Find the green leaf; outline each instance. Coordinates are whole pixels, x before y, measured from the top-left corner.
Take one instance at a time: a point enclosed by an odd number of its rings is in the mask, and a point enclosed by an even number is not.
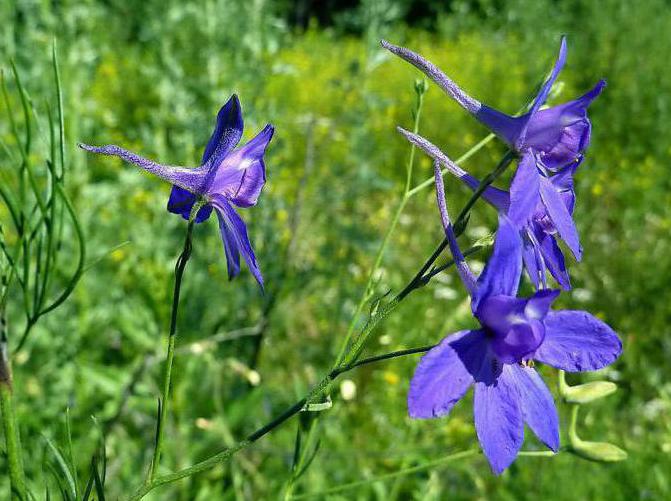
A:
[[[44,436],[45,440],[55,459],[60,471],[61,475],[57,475],[58,478],[64,478],[67,482],[72,499],[76,499],[77,495],[77,491],[74,479],[67,462],[59,449],[48,437]]]

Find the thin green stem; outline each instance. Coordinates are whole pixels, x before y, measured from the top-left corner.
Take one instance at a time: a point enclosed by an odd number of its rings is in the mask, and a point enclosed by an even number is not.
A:
[[[399,204],[386,231],[381,244],[378,250],[372,267],[368,275],[368,278],[362,295],[353,314],[345,336],[341,344],[335,364],[337,367],[344,359],[360,315],[365,305],[370,298],[374,280],[382,261],[383,257],[392,235],[395,230],[401,215],[405,208],[409,199],[409,193],[412,182],[413,169],[416,149],[415,145],[411,145],[411,147],[406,167],[406,178],[404,186],[404,191]],[[421,115],[424,99],[424,93],[418,89],[417,94],[417,99],[413,113],[414,117],[413,130],[414,134],[418,132]]]
[[[504,156],[494,170],[487,175],[479,184],[477,188],[460,212],[454,224],[454,228],[455,236],[460,236],[465,229],[466,223],[471,209],[484,192],[507,168],[515,157],[514,153],[509,151]],[[427,281],[436,274],[435,270],[426,274],[448,244],[447,238],[444,239],[433,252],[410,282],[396,295],[395,300],[400,301],[408,295],[412,291],[426,284]]]
[[[11,367],[7,351],[6,323],[3,309],[0,313],[0,409],[2,417],[6,448],[12,497],[22,501],[27,499],[20,435],[15,416],[13,398]]]
[[[327,495],[334,494],[371,484],[377,482],[390,480],[398,477],[407,475],[438,467],[457,460],[466,458],[477,455],[480,451],[477,449],[470,449],[448,455],[434,461],[412,467],[407,468],[369,479],[353,482],[322,491],[294,496],[292,499],[303,499],[317,497],[322,498]]]
[[[171,384],[172,368],[174,357],[177,320],[181,287],[182,280],[185,268],[192,252],[192,235],[195,222],[194,218],[191,218],[188,224],[183,249],[176,263],[175,270],[175,278],[168,341],[162,394],[160,402],[160,412],[157,424],[156,438],[154,451],[149,475],[147,479],[147,484],[151,484],[154,480],[158,470],[163,442],[165,424],[167,419],[168,405]]]
[[[373,478],[349,483],[318,492],[302,494],[291,497],[291,499],[304,499],[317,497],[321,498],[331,494],[335,494],[367,485],[378,482],[385,481],[426,470],[440,467],[456,460],[467,458],[481,454],[480,449],[470,449],[448,455],[436,460],[412,467],[406,468]],[[517,456],[536,457],[551,457],[556,454],[551,451],[520,451]]]
[[[11,487],[11,491],[13,496],[21,500],[27,499],[25,480],[22,458],[22,451],[19,432],[15,417],[13,402],[13,393],[11,387],[3,382],[0,385],[0,408],[2,412],[3,424]]]

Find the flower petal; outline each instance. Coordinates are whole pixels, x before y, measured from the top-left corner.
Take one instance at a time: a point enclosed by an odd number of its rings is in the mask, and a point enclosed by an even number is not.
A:
[[[167,206],[168,211],[177,214],[181,215],[184,219],[189,220],[191,211],[197,199],[197,196],[184,189],[177,186],[173,185]],[[200,223],[208,219],[212,211],[212,206],[208,204],[200,208],[195,218],[195,223]]]
[[[559,448],[559,422],[557,410],[551,393],[536,370],[519,364],[511,364],[504,367],[503,372],[508,374],[515,381],[515,385],[519,393],[519,402],[522,412],[525,421],[536,435],[547,447],[556,452]]]
[[[522,267],[522,242],[518,231],[504,214],[499,214],[499,224],[494,244],[494,250],[477,282],[477,286],[472,303],[472,310],[476,312],[481,299],[491,296],[501,295],[516,296]]]
[[[524,309],[525,316],[531,319],[542,320],[548,313],[552,304],[560,294],[559,290],[544,289],[538,291],[526,300],[526,305]]]
[[[239,274],[240,270],[240,248],[233,227],[227,223],[226,218],[222,215],[220,211],[217,211],[217,215],[221,236],[224,246],[227,262],[227,268],[229,280],[231,280]]]
[[[523,149],[530,121],[533,120],[534,116],[545,102],[553,85],[566,62],[566,55],[567,51],[566,42],[566,38],[562,35],[560,46],[560,50],[557,59],[549,77],[541,87],[529,111],[524,116],[524,124],[521,129],[520,134],[516,143],[516,148],[519,150]]]
[[[578,160],[589,145],[591,133],[591,123],[587,114],[587,108],[591,103],[601,92],[605,86],[605,81],[602,80],[589,92],[577,99],[560,105],[538,111],[529,124],[525,144],[531,148],[543,152],[541,156],[544,165],[550,169],[557,169]]]
[[[550,218],[558,233],[570,249],[578,262],[582,256],[582,250],[580,245],[578,233],[570,213],[564,201],[559,193],[549,179],[542,177],[540,179],[540,190],[541,198]]]
[[[235,211],[228,201],[223,196],[217,195],[213,197],[212,203],[217,210],[220,228],[225,247],[227,247],[227,259],[234,258],[232,264],[229,260],[229,276],[234,277],[239,271],[237,252],[241,253],[249,269],[254,276],[261,287],[263,288],[263,279],[259,268],[257,264],[254,252],[248,237],[245,223]]]
[[[242,137],[243,129],[243,120],[241,106],[237,95],[233,94],[220,110],[217,116],[217,122],[214,130],[203,153],[202,163],[205,164],[212,156],[216,159],[223,159],[238,143]]]
[[[565,290],[571,290],[570,277],[566,266],[563,254],[553,235],[544,235],[540,237],[540,249],[546,266],[559,285]]]
[[[208,194],[220,194],[231,200],[235,204],[241,207],[248,207],[256,204],[261,191],[266,181],[265,166],[263,158],[266,148],[273,135],[274,129],[271,125],[267,125],[260,133],[242,147],[228,155],[217,168],[214,179],[208,188]]]
[[[474,415],[476,432],[484,453],[488,460],[494,473],[498,475],[504,471],[514,460],[523,443],[524,433],[524,421],[519,402],[519,394],[509,373],[504,365],[504,369],[495,381],[489,384],[482,382],[475,382]]]
[[[549,312],[543,321],[546,333],[544,341],[535,353],[534,358],[544,363],[569,372],[591,371],[600,369],[614,362],[622,352],[622,344],[618,336],[608,325],[585,311],[562,310]]]
[[[540,183],[539,178],[542,177],[538,171],[535,154],[531,151],[527,151],[520,161],[510,187],[510,207],[507,214],[511,221],[519,227],[524,226],[531,219],[535,212],[540,201]]]
[[[490,107],[486,105],[482,105],[480,109],[475,116],[478,121],[484,125],[509,146],[514,149],[516,143],[524,124],[525,116],[513,117]]]
[[[200,193],[206,181],[207,170],[201,167],[192,169],[182,167],[162,165],[142,157],[134,153],[115,145],[109,145],[97,147],[79,143],[79,147],[90,152],[111,156],[116,156],[143,169],[159,177],[192,193]]]
[[[482,330],[475,331],[461,331],[444,338],[440,343],[425,354],[418,364],[410,384],[408,396],[408,405],[409,415],[413,418],[433,418],[446,415],[452,408],[464,395],[473,382],[472,371],[474,367],[479,368],[482,362],[482,358],[487,351],[486,338]]]

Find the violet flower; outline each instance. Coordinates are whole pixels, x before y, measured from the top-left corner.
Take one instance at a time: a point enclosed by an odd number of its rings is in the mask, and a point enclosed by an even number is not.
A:
[[[521,156],[520,165],[511,185],[509,219],[518,226],[526,226],[541,213],[547,232],[558,233],[567,244],[579,262],[582,252],[577,232],[569,209],[561,201],[563,197],[551,181],[552,173],[572,174],[580,163],[590,140],[591,124],[587,115],[587,107],[600,94],[606,82],[601,80],[588,92],[579,98],[557,106],[541,109],[566,60],[566,39],[562,37],[559,54],[552,71],[535,98],[528,112],[516,117],[502,113],[481,103],[467,94],[437,67],[419,55],[407,49],[393,45],[383,40],[382,46],[418,68],[439,85],[445,92]]]
[[[481,325],[478,329],[461,331],[447,336],[421,359],[410,384],[408,399],[409,415],[414,418],[433,418],[446,415],[471,386],[475,385],[474,402],[474,418],[477,435],[483,450],[495,474],[500,474],[513,462],[523,443],[525,422],[543,444],[555,452],[559,447],[559,425],[557,412],[551,393],[533,366],[535,360],[569,372],[576,372],[601,369],[616,360],[621,352],[621,342],[616,334],[608,325],[584,311],[563,310],[553,311],[550,306],[560,292],[555,290],[541,290],[528,298],[518,298],[517,293],[522,265],[519,232],[505,215],[501,215],[493,252],[483,272],[476,281],[464,260],[456,241],[446,209],[439,164],[435,164],[438,200],[445,231],[459,271],[472,297],[472,312]]]
[[[524,265],[535,287],[546,286],[546,271],[550,272],[560,286],[567,290],[571,288],[569,275],[562,251],[557,242],[557,237],[561,237],[579,258],[581,249],[575,227],[571,220],[575,203],[575,195],[573,185],[573,175],[578,165],[574,163],[548,179],[544,190],[550,202],[555,202],[557,197],[561,199],[564,209],[556,204],[551,204],[553,218],[544,202],[537,197],[528,203],[535,202],[535,207],[526,209],[524,203],[518,203],[514,208],[518,213],[511,212],[511,192],[487,186],[482,196],[484,200],[497,209],[500,213],[507,214],[509,219],[521,221],[518,225],[523,242],[522,252]],[[423,137],[399,127],[399,132],[410,142],[446,167],[448,171],[458,178],[475,192],[481,182],[457,165],[435,145]],[[529,166],[525,159],[520,164],[521,174],[527,174]],[[521,209],[531,212],[531,218],[524,218],[518,215]],[[522,196],[518,196],[517,201],[524,202]],[[522,190],[519,195],[529,194]],[[516,185],[514,180],[511,191]],[[546,183],[539,178],[539,183]],[[555,220],[561,224],[556,225]]]
[[[203,154],[201,165],[195,168],[162,165],[146,159],[115,145],[97,147],[84,144],[79,145],[82,149],[95,153],[117,156],[173,184],[173,188],[168,203],[168,211],[181,215],[188,220],[194,204],[199,200],[204,204],[195,215],[195,222],[199,223],[209,218],[213,207],[216,211],[227,260],[228,273],[230,280],[240,273],[240,253],[258,282],[263,288],[263,280],[247,232],[246,225],[232,206],[243,208],[255,205],[266,181],[265,166],[263,157],[267,146],[273,135],[274,127],[269,124],[256,136],[241,147],[235,149],[243,134],[243,121],[241,108],[237,95],[233,95],[218,113],[216,126]]]
[[[419,69],[435,82],[453,99],[517,152],[522,155],[529,150],[534,150],[539,168],[555,171],[580,160],[590,141],[591,123],[587,115],[587,108],[603,89],[605,81],[601,80],[589,91],[579,98],[557,106],[541,109],[566,60],[566,39],[562,36],[559,54],[549,78],[545,81],[534,100],[529,111],[520,116],[510,116],[481,103],[467,94],[438,68],[418,54],[385,41],[381,41],[382,46]]]

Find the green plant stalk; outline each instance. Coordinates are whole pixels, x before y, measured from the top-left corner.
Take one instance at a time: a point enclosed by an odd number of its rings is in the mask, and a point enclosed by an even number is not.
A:
[[[14,412],[11,367],[7,352],[6,329],[4,311],[0,315],[0,409],[2,417],[8,463],[12,496],[22,500],[27,499],[20,436]]]
[[[192,235],[195,222],[195,216],[202,205],[197,202],[192,210],[185,237],[183,249],[176,263],[175,270],[175,278],[166,359],[162,393],[160,403],[160,411],[157,423],[155,445],[149,474],[146,483],[151,484],[154,480],[158,470],[163,442],[165,424],[167,419],[168,405],[171,384],[172,370],[175,348],[176,328],[181,286],[184,271],[192,252]]]
[[[13,394],[12,389],[9,384],[4,381],[0,383],[0,407],[2,412],[3,424],[9,468],[9,476],[13,495],[21,500],[27,499],[24,472],[22,458],[22,451],[19,432],[15,417],[13,402]]]
[[[315,497],[321,498],[331,494],[336,494],[344,491],[371,484],[376,482],[385,481],[426,470],[436,468],[457,460],[472,457],[481,454],[480,449],[468,449],[468,450],[457,452],[423,464],[406,468],[373,478],[349,483],[334,487],[323,491],[294,496],[290,499],[305,499]],[[538,457],[551,457],[556,454],[551,451],[520,451],[517,456]]]
[[[384,236],[375,258],[374,263],[369,273],[367,281],[362,295],[355,310],[340,348],[336,361],[335,366],[338,366],[344,359],[358,320],[363,308],[370,298],[371,291],[374,279],[392,235],[405,208],[410,197],[408,195],[412,181],[412,177],[416,147],[412,145],[410,151],[406,168],[406,177],[403,195]],[[417,92],[417,100],[413,111],[414,115],[413,132],[418,133],[424,98],[424,92]]]

